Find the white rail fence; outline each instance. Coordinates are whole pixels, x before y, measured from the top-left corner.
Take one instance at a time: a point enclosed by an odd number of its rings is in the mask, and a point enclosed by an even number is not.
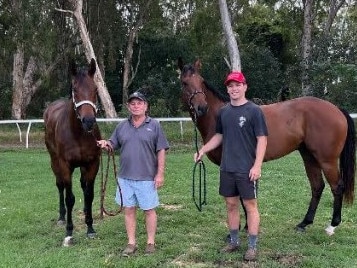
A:
[[[27,120],[0,120],[0,125],[3,124],[16,124],[18,130],[20,143],[21,141],[22,143],[22,131],[20,125],[21,124],[28,124],[27,127],[26,135],[25,140],[25,145],[27,149],[29,146],[29,136],[32,124],[39,123],[44,123],[44,119],[29,119]],[[189,121],[193,121],[190,117],[182,117],[180,118],[154,118],[157,120],[161,122],[178,122],[180,125],[181,138],[183,135],[183,122]],[[119,122],[124,120],[127,118],[97,118],[96,120],[99,122]]]
[[[27,120],[0,120],[0,124],[16,124],[18,130],[20,143],[21,141],[22,143],[22,131],[20,127],[20,124],[28,124],[26,134],[26,148],[28,148],[29,142],[29,135],[31,128],[32,124],[37,123],[44,123],[44,119],[29,119]],[[177,122],[180,124],[180,128],[181,136],[183,135],[183,122],[190,121],[192,121],[190,117],[183,117],[179,118],[154,118],[161,122]],[[126,119],[127,118],[97,118],[98,123],[99,122],[119,122]],[[349,115],[356,120],[357,117],[357,113],[353,113]]]

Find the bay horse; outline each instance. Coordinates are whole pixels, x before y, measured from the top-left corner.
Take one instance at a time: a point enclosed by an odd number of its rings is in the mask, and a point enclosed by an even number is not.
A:
[[[71,95],[69,99],[61,99],[53,102],[44,110],[45,136],[45,143],[51,159],[51,167],[56,178],[56,184],[59,194],[59,215],[58,224],[64,224],[67,217],[66,228],[66,236],[63,242],[63,246],[68,246],[73,244],[73,227],[72,212],[75,202],[75,197],[72,190],[72,175],[76,167],[81,169],[80,184],[83,191],[84,199],[84,206],[85,222],[87,226],[87,236],[91,238],[95,237],[95,231],[93,227],[92,204],[94,197],[94,185],[100,162],[100,150],[95,141],[101,139],[101,135],[96,120],[97,87],[94,81],[94,76],[96,69],[96,61],[92,59],[87,69],[77,69],[76,65],[72,62],[71,69]]]
[[[306,227],[313,223],[315,215],[325,184],[323,175],[330,186],[333,196],[333,212],[330,224],[325,230],[328,235],[334,234],[334,229],[341,223],[341,212],[343,201],[351,205],[354,200],[354,191],[356,164],[356,132],[353,120],[347,112],[324,100],[313,97],[301,97],[281,102],[260,106],[265,116],[268,129],[268,142],[264,162],[280,158],[296,150],[300,152],[311,187],[311,199],[306,215],[296,227],[297,231],[305,231]],[[181,71],[180,78],[182,86],[182,103],[189,111],[191,117],[196,124],[204,143],[208,142],[215,133],[216,117],[219,109],[228,102],[229,98],[210,86],[200,74],[201,63],[198,59],[193,65],[184,65],[180,59],[177,65]],[[207,158],[219,166],[221,158],[221,146],[207,154]]]

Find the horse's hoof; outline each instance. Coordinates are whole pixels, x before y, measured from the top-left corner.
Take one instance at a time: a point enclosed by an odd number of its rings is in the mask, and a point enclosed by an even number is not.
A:
[[[334,231],[336,227],[334,227],[330,225],[325,229],[325,233],[326,231],[327,235],[332,236],[335,232]]]
[[[74,244],[74,240],[72,236],[68,236],[63,240],[63,244],[61,244],[65,247],[68,247],[73,245]]]
[[[65,224],[65,220],[58,220],[57,222],[57,226],[64,226]]]
[[[295,229],[297,232],[304,233],[306,231],[305,227],[297,226],[296,225]]]
[[[87,233],[87,238],[92,239],[94,239],[96,235],[95,231],[94,233]]]

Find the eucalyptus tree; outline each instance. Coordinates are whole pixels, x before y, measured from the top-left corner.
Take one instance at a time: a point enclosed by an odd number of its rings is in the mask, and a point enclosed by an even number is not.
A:
[[[140,64],[140,47],[139,50],[138,57],[136,61],[136,66],[133,65],[133,51],[135,42],[137,42],[137,38],[139,31],[143,28],[146,21],[150,15],[150,10],[151,6],[154,1],[150,0],[145,1],[141,0],[132,1],[120,1],[117,3],[117,7],[120,11],[122,15],[122,18],[127,29],[126,36],[126,47],[124,53],[123,63],[122,90],[122,102],[123,104],[127,102],[128,94],[128,89],[135,77],[138,68]]]
[[[233,31],[229,14],[227,5],[226,0],[219,0],[219,5],[223,30],[224,31],[227,42],[227,48],[229,52],[230,60],[228,63],[229,66],[231,71],[241,71],[241,61],[237,41]]]
[[[92,58],[96,59],[95,53],[90,39],[85,21],[82,13],[83,5],[83,0],[69,0],[69,2],[72,6],[74,10],[65,10],[61,8],[56,8],[57,11],[68,13],[72,15],[76,20],[82,42],[83,47],[88,63]],[[116,117],[116,112],[113,103],[109,94],[106,87],[105,82],[102,75],[99,67],[96,60],[97,70],[95,76],[95,81],[97,85],[100,99],[105,111],[106,116],[111,118]]]
[[[33,1],[11,0],[11,15],[14,21],[12,27],[13,39],[16,49],[12,49],[8,47],[8,52],[13,54],[13,64],[12,75],[13,79],[12,110],[12,117],[18,119],[26,117],[26,110],[33,97],[43,83],[45,78],[53,71],[60,57],[53,57],[53,31],[49,30],[51,23],[53,3],[50,1]]]

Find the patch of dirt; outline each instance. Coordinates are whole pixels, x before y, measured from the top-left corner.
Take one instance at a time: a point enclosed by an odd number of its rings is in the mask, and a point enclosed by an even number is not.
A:
[[[283,265],[287,267],[296,267],[301,261],[303,257],[302,255],[284,254],[279,254],[279,253],[274,255],[270,258],[272,259]]]
[[[182,209],[182,205],[173,205],[165,204],[161,204],[160,207],[162,207],[164,209],[168,210],[172,210],[177,211],[175,210],[180,210]]]

